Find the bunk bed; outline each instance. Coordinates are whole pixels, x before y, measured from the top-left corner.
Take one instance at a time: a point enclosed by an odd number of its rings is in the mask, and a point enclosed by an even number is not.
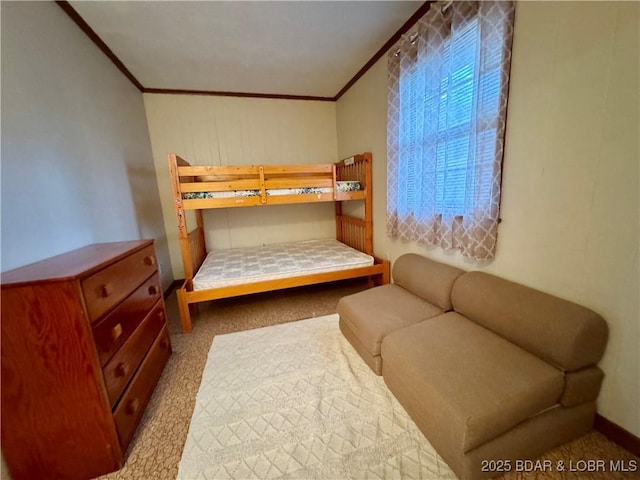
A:
[[[168,154],[169,170],[185,279],[176,292],[182,329],[186,333],[192,331],[191,311],[196,309],[199,302],[352,278],[368,277],[370,284],[389,284],[389,261],[373,257],[372,196],[372,153],[362,153],[332,164],[228,166],[193,166],[175,154]],[[252,207],[334,201],[335,208],[336,238],[242,249],[216,250],[206,251],[203,217],[202,211],[206,209]],[[364,219],[342,213],[342,202],[358,200],[364,203]],[[187,214],[190,210],[195,212],[195,228],[190,231],[187,225]],[[249,271],[244,271],[247,265],[254,267]]]

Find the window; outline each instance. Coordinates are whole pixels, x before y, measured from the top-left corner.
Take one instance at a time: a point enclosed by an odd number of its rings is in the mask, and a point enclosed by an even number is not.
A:
[[[458,248],[468,257],[486,261],[494,256],[497,231],[500,180],[513,15],[513,4],[509,2],[455,2],[443,12],[443,6],[436,2],[419,23],[418,33],[404,37],[389,55],[388,189],[387,231],[389,235],[447,248]]]

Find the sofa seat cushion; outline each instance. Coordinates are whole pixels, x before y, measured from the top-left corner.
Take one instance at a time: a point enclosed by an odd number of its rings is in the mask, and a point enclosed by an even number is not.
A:
[[[559,370],[481,326],[454,312],[450,312],[392,333],[385,337],[382,345],[383,377],[400,376],[401,382],[396,378],[386,382],[407,391],[392,391],[401,402],[416,403],[404,407],[409,411],[421,410],[421,420],[417,422],[422,431],[429,430],[428,438],[435,448],[444,450],[441,454],[445,459],[460,452],[467,452],[509,430],[521,422],[557,404],[564,387],[563,375]]]
[[[393,284],[388,284],[359,292],[342,298],[338,301],[337,311],[341,320],[345,322],[352,332],[360,341],[363,347],[375,356],[380,354],[380,346],[384,337],[390,333],[397,330],[443,313],[441,309],[414,295],[403,288]]]

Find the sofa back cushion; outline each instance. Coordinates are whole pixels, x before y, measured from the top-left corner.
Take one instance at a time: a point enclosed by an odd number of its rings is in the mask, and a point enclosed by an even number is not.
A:
[[[452,310],[451,297],[451,291],[455,280],[465,272],[460,269],[435,261],[419,255],[410,253],[402,255],[394,263],[392,274],[394,283],[445,311]]]
[[[464,274],[456,281],[452,291],[452,303],[455,311],[563,370],[572,371],[598,362],[603,355],[608,336],[608,326],[601,316],[587,308],[528,287],[481,272],[470,272]]]

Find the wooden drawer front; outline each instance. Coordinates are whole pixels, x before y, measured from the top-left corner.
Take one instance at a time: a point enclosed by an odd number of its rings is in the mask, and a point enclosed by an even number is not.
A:
[[[94,326],[93,333],[101,365],[104,366],[114,353],[130,336],[161,296],[161,289],[159,277],[155,274],[141,286],[104,319]]]
[[[108,396],[112,406],[115,404],[129,381],[133,376],[140,363],[159,332],[166,323],[163,303],[160,300],[153,311],[144,319],[142,323],[129,338],[106,365],[103,370]]]
[[[125,451],[158,380],[171,353],[171,346],[168,331],[166,325],[156,339],[131,383],[114,411],[114,418],[119,439],[123,451]]]
[[[90,319],[94,321],[128,295],[146,279],[157,270],[157,264],[153,246],[149,246],[96,273],[83,281],[82,286],[86,304]]]

